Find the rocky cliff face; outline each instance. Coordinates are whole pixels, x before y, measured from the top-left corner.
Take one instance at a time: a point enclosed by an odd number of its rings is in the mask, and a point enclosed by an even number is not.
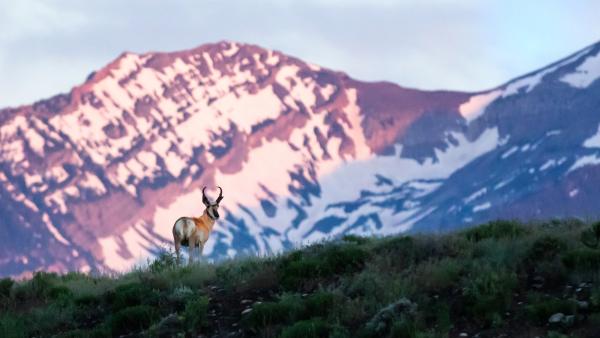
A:
[[[0,110],[0,275],[17,275],[37,269],[56,270],[124,270],[170,243],[172,223],[180,216],[202,213],[201,187],[220,185],[224,189],[223,216],[204,252],[215,259],[246,253],[278,251],[305,242],[345,233],[388,234],[404,231],[440,231],[500,217],[542,218],[568,216],[599,216],[600,134],[600,44],[594,45],[554,64],[484,93],[409,90],[390,83],[366,83],[261,47],[223,41],[176,53],[124,54],[68,93],[19,108]]]

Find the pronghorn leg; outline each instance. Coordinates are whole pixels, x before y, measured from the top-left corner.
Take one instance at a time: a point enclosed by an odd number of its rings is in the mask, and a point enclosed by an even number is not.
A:
[[[178,239],[176,238],[174,242],[175,249],[176,255],[176,263],[178,266],[181,262],[180,261],[180,249],[181,245]]]
[[[181,240],[174,229],[173,232],[173,238],[176,255],[176,264],[179,265],[180,263],[180,250],[181,244],[180,240]]]
[[[189,264],[191,265],[193,262],[194,251],[196,243],[194,239],[190,238],[189,241],[188,246],[189,244],[188,250],[189,248]]]
[[[198,251],[199,255],[199,260],[202,260],[203,259],[202,252],[203,254],[204,243],[200,242],[199,245]]]

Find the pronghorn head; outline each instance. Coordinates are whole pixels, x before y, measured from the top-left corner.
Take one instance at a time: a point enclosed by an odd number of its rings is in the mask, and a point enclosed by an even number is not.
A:
[[[220,201],[223,199],[223,196],[221,187],[218,187],[220,191],[219,195],[215,202],[216,203],[211,203],[205,194],[205,190],[206,188],[205,186],[202,190],[202,196],[203,194],[202,201],[203,203],[206,207],[206,211],[210,218],[214,220],[218,220],[220,216],[219,215],[218,210]]]

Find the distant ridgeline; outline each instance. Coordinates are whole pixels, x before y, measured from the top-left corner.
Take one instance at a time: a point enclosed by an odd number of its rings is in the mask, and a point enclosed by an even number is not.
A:
[[[302,243],[348,235],[386,235],[404,232],[446,231],[500,218],[521,220],[599,216],[600,181],[600,44],[592,45],[562,60],[493,89],[477,93],[414,90],[385,82],[367,83],[272,50],[233,42],[221,42],[175,53],[123,54],[69,92],[19,108],[0,110],[0,275],[23,276],[35,271],[126,271],[172,241],[171,227],[178,216],[197,216],[203,211],[200,188],[218,185],[230,193],[222,208],[223,218],[203,251],[211,259],[222,259],[242,254],[281,252]]]

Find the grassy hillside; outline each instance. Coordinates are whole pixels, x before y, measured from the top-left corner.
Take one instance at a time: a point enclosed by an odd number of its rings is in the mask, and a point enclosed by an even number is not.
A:
[[[115,277],[95,276],[73,273],[61,276],[39,272],[30,280],[16,283],[9,279],[0,280],[0,337],[50,336],[69,337],[144,336],[165,336],[351,337],[600,337],[600,250],[591,224],[574,221],[554,221],[527,225],[510,221],[496,221],[468,230],[445,235],[368,238],[348,236],[336,241],[313,245],[275,257],[237,259],[223,263],[176,267],[172,255],[167,252],[146,267]]]

